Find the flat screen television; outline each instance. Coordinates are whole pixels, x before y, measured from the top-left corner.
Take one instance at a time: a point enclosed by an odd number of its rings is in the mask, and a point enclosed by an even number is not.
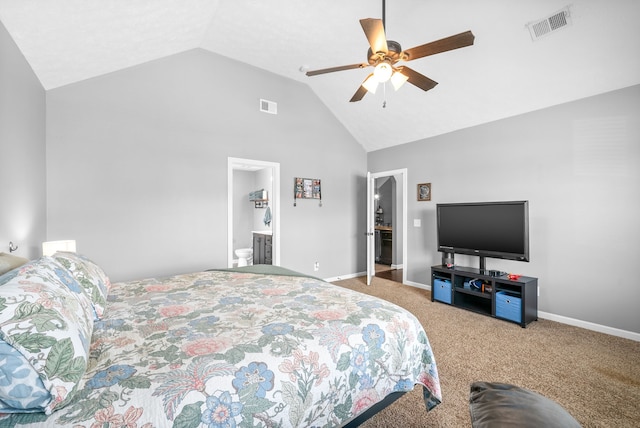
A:
[[[484,258],[489,257],[529,262],[529,238],[528,201],[508,201],[504,202],[445,203],[437,204],[437,245],[440,252],[474,255],[480,257],[480,267],[484,270]]]

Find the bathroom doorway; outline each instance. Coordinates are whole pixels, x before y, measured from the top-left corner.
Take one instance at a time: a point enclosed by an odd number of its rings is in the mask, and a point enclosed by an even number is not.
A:
[[[248,159],[234,158],[228,157],[228,230],[227,241],[228,267],[234,267],[235,253],[238,248],[252,247],[251,236],[253,232],[270,233],[272,237],[272,264],[280,265],[280,163]],[[262,198],[258,201],[250,201],[249,193],[265,189],[266,198]]]

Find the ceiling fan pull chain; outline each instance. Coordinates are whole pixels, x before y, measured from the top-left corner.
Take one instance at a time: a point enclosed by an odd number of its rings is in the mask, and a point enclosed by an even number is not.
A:
[[[385,108],[386,108],[386,82],[384,82],[383,85],[383,103],[382,107]]]

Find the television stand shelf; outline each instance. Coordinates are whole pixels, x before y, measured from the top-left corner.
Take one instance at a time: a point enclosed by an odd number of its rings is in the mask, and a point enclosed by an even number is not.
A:
[[[486,315],[514,322],[525,328],[527,324],[538,319],[537,312],[537,278],[521,276],[517,279],[509,279],[508,274],[495,276],[493,271],[468,267],[456,266],[449,268],[443,265],[431,266],[431,301],[437,301]]]

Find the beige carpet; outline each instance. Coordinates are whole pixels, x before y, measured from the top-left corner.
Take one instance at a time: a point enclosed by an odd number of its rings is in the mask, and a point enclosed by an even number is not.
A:
[[[415,389],[362,425],[363,428],[386,427],[470,427],[468,401],[470,383],[477,380],[509,383],[533,390],[558,402],[585,427],[640,427],[640,343],[542,319],[532,323],[524,330],[518,325],[431,301],[429,291],[374,277],[371,286],[367,286],[364,277],[334,282],[335,284],[379,297],[402,306],[414,314],[425,328],[435,355],[443,393],[443,403],[426,414],[420,387]]]

